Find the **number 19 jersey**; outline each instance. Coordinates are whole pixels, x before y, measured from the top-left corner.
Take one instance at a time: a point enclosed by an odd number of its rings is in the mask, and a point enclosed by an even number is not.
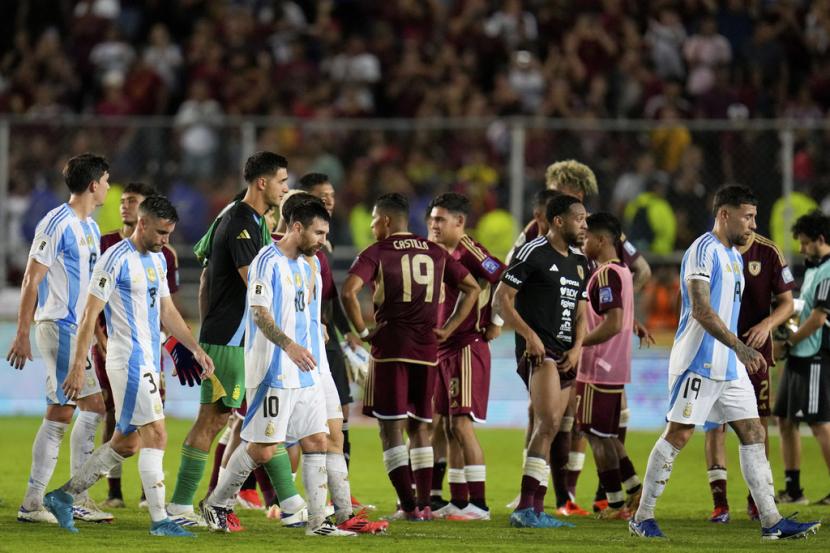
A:
[[[371,245],[359,254],[348,272],[361,278],[364,283],[371,283],[374,291],[375,319],[379,328],[372,342],[372,356],[376,362],[392,361],[428,365],[437,364],[438,343],[433,330],[438,324],[439,304],[443,301],[442,282],[456,288],[469,273],[459,262],[451,258],[445,249],[434,243],[410,233],[396,233]]]
[[[685,253],[681,265],[681,295],[682,301],[680,321],[670,356],[669,375],[681,375],[687,370],[714,380],[735,380],[739,378],[739,371],[745,371],[745,366],[738,360],[734,351],[708,333],[692,316],[692,307],[688,284],[693,280],[700,280],[709,284],[711,307],[731,332],[737,334],[742,292],[744,287],[743,262],[741,255],[736,248],[724,246],[716,236],[710,232],[698,238]]]

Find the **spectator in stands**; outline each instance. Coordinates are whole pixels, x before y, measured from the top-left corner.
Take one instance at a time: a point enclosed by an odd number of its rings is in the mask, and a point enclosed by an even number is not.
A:
[[[502,40],[508,51],[533,42],[538,38],[538,30],[536,18],[532,13],[523,9],[522,0],[505,0],[502,9],[497,11],[489,18],[484,26],[484,30],[488,36]]]
[[[677,169],[682,155],[691,142],[691,135],[688,129],[680,120],[680,113],[674,105],[666,105],[660,112],[661,125],[652,131],[650,136],[651,146],[657,160],[658,167],[664,171],[672,173]]]
[[[220,143],[217,125],[221,122],[223,114],[222,109],[218,102],[210,97],[208,86],[205,81],[198,80],[192,83],[188,98],[181,106],[176,115],[175,121],[178,133],[182,156],[182,163],[181,170],[184,175],[201,179],[213,176],[217,159],[216,153]]]
[[[144,50],[143,59],[148,65],[152,67],[170,91],[175,92],[179,89],[179,72],[183,62],[183,57],[179,46],[171,42],[168,28],[162,23],[156,23],[150,31],[150,45]]]
[[[702,181],[702,173],[704,162],[702,150],[692,143],[683,153],[678,170],[672,179],[673,183],[666,196],[673,209],[677,222],[677,234],[675,247],[680,250],[685,250],[701,235],[711,226],[709,217],[705,215],[708,211],[708,200],[706,188]]]
[[[538,62],[528,50],[520,50],[514,56],[508,78],[509,85],[518,96],[524,113],[529,114],[537,113],[542,103],[545,86],[545,80]]]
[[[687,90],[690,95],[697,96],[704,94],[712,88],[715,80],[714,71],[718,65],[727,65],[731,62],[732,56],[731,48],[727,39],[722,35],[718,34],[716,18],[710,16],[702,19],[699,32],[688,38],[684,44],[683,50],[685,58],[689,68],[689,73],[687,83]]]
[[[658,8],[656,16],[649,19],[648,30],[645,36],[646,42],[650,45],[652,58],[658,75],[665,79],[678,79],[682,80],[685,76],[685,68],[681,53],[682,46],[687,36],[686,31],[678,14],[669,4]]]
[[[112,72],[117,72],[125,76],[136,57],[134,48],[122,38],[117,26],[112,23],[107,29],[105,36],[103,41],[94,46],[90,53],[90,60],[94,68],[95,74],[98,79],[102,80],[104,76]]]
[[[677,223],[673,208],[666,199],[668,184],[667,180],[656,176],[647,183],[646,190],[635,198],[626,206],[624,214],[625,225],[628,230],[628,238],[638,249],[656,254],[668,255],[675,250],[675,242]]]
[[[618,217],[622,218],[626,205],[646,190],[646,183],[655,178],[666,179],[666,175],[657,170],[654,155],[650,150],[644,150],[637,155],[633,168],[621,175],[614,186],[612,201],[613,211]]]

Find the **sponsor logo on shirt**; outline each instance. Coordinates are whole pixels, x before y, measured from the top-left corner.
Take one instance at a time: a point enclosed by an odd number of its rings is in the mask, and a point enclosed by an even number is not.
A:
[[[788,284],[793,282],[794,280],[792,273],[789,267],[784,267],[781,274],[782,276],[783,281]]]
[[[500,266],[497,261],[489,257],[488,257],[482,262],[482,266],[484,270],[491,274],[495,274],[499,270]]]
[[[610,287],[604,287],[599,289],[599,300],[600,304],[613,302],[613,295],[612,291]]]
[[[567,277],[563,276],[561,277],[560,278],[560,284],[564,286],[567,285],[574,286],[578,287],[581,284],[577,281],[568,279]]]
[[[555,263],[550,267],[549,271],[553,272],[557,272],[559,271],[558,267]]]
[[[237,240],[250,239],[251,239],[251,237],[247,230],[248,229],[243,229],[236,238]]]
[[[504,278],[508,281],[513,283],[514,284],[518,285],[522,285],[522,281],[513,275],[509,273],[505,273]]]

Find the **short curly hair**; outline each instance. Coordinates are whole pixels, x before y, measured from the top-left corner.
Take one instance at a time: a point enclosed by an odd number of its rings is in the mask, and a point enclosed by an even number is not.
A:
[[[578,190],[582,192],[586,197],[593,196],[598,194],[598,186],[595,174],[591,168],[584,164],[572,159],[553,163],[547,167],[545,174],[547,188],[563,191],[563,189]]]

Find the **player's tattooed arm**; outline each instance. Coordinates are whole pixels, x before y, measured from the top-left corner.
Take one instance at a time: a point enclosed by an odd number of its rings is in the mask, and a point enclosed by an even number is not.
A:
[[[252,311],[255,324],[265,336],[283,350],[294,363],[303,371],[312,371],[316,366],[316,362],[310,351],[295,342],[279,328],[271,315],[265,307],[261,306],[251,306]]]
[[[737,336],[730,331],[724,322],[711,307],[710,292],[710,282],[698,279],[687,280],[692,307],[692,317],[713,337],[735,351],[738,358],[746,367],[748,372],[752,374],[766,367],[766,363],[759,352],[740,341]]]
[[[284,350],[293,342],[276,324],[273,318],[265,307],[259,306],[251,306],[253,313],[254,322],[263,334],[271,341]]]

